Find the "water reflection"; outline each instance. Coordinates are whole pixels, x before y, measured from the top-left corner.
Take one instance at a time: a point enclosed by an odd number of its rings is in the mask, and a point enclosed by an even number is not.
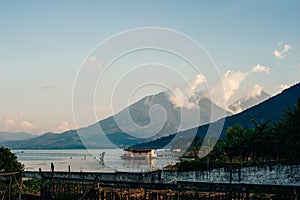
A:
[[[128,169],[135,170],[139,170],[144,171],[142,170],[149,171],[158,169],[157,163],[157,159],[156,158],[150,159],[152,158],[147,158],[143,159],[127,159],[123,160],[123,166],[124,166]]]
[[[102,149],[88,150],[65,150],[62,149],[58,150],[17,150],[13,151],[17,156],[19,161],[25,165],[25,170],[30,171],[38,171],[40,167],[44,171],[51,171],[50,164],[54,162],[55,171],[68,171],[70,165],[70,170],[74,172],[103,172],[126,171],[124,172],[134,171],[138,172],[145,171],[149,171],[153,170],[160,169],[169,164],[175,164],[178,156],[169,151],[158,151],[157,153],[158,157],[150,159],[125,159],[125,160],[120,157],[125,152],[121,149]],[[104,161],[104,166],[99,161],[100,154],[102,155],[103,152],[105,152]]]

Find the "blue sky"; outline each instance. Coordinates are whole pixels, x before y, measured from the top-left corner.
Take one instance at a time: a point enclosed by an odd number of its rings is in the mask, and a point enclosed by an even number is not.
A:
[[[142,27],[159,27],[173,29],[188,35],[194,39],[204,47],[217,65],[222,75],[229,71],[237,73],[248,73],[255,66],[260,65],[268,69],[268,73],[259,73],[247,76],[238,87],[243,91],[254,85],[258,85],[270,94],[276,94],[283,88],[298,82],[300,73],[300,1],[170,1],[49,1],[45,2],[28,0],[30,1],[0,1],[0,78],[1,82],[0,89],[1,93],[0,106],[0,131],[25,131],[38,134],[48,131],[59,132],[73,127],[72,102],[73,83],[82,62],[95,46],[110,36],[130,29]],[[103,117],[110,114],[104,112]]]

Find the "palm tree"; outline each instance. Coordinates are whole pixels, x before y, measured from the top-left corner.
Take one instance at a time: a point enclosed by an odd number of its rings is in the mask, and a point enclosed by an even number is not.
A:
[[[282,122],[283,123],[283,127],[280,132],[283,142],[284,140],[281,150],[281,155],[282,153],[285,159],[292,160],[292,161],[299,158],[300,154],[300,103],[300,97],[296,105],[295,103],[295,107],[293,111],[291,108],[286,109],[284,118]]]
[[[268,141],[269,137],[268,137],[270,129],[269,125],[272,120],[270,120],[264,121],[263,118],[259,124],[255,119],[251,119],[252,122],[254,123],[255,127],[252,143],[252,155],[254,159],[258,156],[260,155],[265,157],[266,160],[266,154],[269,152],[265,152],[263,151],[268,148],[265,148],[269,146],[267,145],[270,144],[270,141]]]
[[[246,138],[245,140],[246,134],[247,136],[245,129],[239,124],[237,124],[232,127],[229,127],[226,132],[226,137],[227,139],[226,144],[229,156],[229,159],[231,163],[233,159],[235,157],[242,157],[243,152],[244,150],[245,144]]]
[[[278,162],[280,159],[280,155],[281,157],[280,151],[280,147],[282,147],[283,142],[281,133],[283,128],[283,124],[281,121],[273,124],[272,133],[271,144],[273,145],[272,152]]]
[[[213,139],[214,138],[209,137],[205,138],[205,139],[202,145],[201,150],[204,151],[205,156],[206,154],[207,162],[207,170],[211,169],[210,168],[210,153],[213,149]]]
[[[198,137],[196,136],[193,141],[190,147],[193,155],[195,159],[198,159],[198,153],[200,149],[202,142],[202,140]]]

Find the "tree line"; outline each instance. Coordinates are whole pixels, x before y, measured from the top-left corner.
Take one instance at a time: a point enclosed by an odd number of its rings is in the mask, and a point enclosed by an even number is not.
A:
[[[228,128],[226,132],[226,140],[217,142],[213,149],[210,149],[210,142],[216,140],[215,138],[209,138],[204,141],[199,138],[195,138],[187,153],[195,158],[188,160],[183,160],[174,167],[179,170],[194,170],[205,169],[213,167],[219,167],[227,165],[242,165],[257,164],[273,162],[300,162],[300,98],[293,108],[289,108],[283,112],[283,116],[279,122],[273,122],[270,120],[264,120],[258,121],[251,119],[253,127],[244,127],[238,124]],[[201,155],[207,155],[204,157]]]

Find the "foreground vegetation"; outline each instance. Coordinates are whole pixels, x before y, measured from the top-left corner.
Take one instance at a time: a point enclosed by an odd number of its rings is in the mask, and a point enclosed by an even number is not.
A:
[[[21,181],[20,181],[22,177],[21,173],[24,169],[24,165],[20,163],[17,159],[17,156],[13,153],[12,153],[10,149],[4,147],[0,147],[0,199],[17,199],[19,196],[20,192]]]
[[[213,149],[211,148],[214,138],[209,138],[204,141],[198,138],[195,139],[186,154],[192,155],[194,159],[184,160],[182,157],[181,162],[169,168],[171,169],[184,170],[191,170],[208,169],[214,167],[219,167],[229,165],[242,165],[259,164],[269,162],[300,162],[300,98],[298,101],[294,108],[290,108],[285,111],[282,118],[279,122],[273,123],[271,120],[258,122],[252,119],[253,127],[244,127],[238,124],[227,129],[226,134],[226,140],[217,142]]]

